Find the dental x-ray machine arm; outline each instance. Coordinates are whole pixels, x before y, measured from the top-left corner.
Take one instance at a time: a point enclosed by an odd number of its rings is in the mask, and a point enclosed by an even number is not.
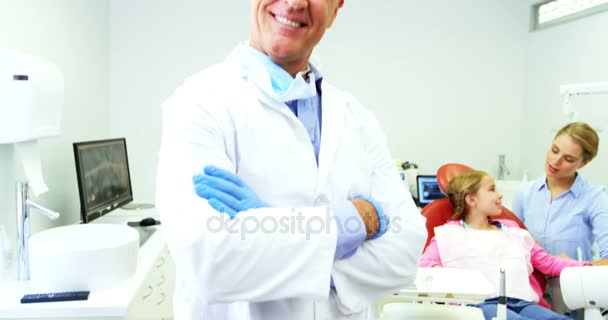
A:
[[[569,118],[570,121],[576,121],[577,112],[571,110],[570,97],[572,96],[583,95],[587,95],[608,94],[608,82],[595,82],[593,83],[587,83],[564,85],[560,86],[560,93],[562,97],[562,110],[565,116]]]
[[[604,319],[599,308],[608,308],[608,294],[605,292],[608,287],[608,266],[596,266],[588,267],[568,267],[561,271],[560,278],[560,283],[563,299],[566,305],[571,309],[585,308],[584,317],[585,320],[600,320]]]

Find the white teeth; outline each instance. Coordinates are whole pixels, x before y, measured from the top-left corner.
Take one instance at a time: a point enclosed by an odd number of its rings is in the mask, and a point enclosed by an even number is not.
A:
[[[283,24],[295,27],[301,27],[302,25],[302,24],[295,21],[290,20],[282,16],[277,16],[279,15],[275,16],[276,20]]]

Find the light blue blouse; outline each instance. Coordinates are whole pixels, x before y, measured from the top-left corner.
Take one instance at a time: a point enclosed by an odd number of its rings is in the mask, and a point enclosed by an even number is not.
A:
[[[600,258],[608,258],[608,196],[602,187],[592,185],[590,182],[577,173],[575,181],[570,189],[551,202],[551,193],[546,183],[546,176],[520,186],[514,198],[512,210],[524,223],[532,235],[546,251],[553,255],[563,253],[575,259],[578,259],[577,248],[581,247],[583,260],[590,261],[592,257],[592,245],[594,240],[598,242]]]

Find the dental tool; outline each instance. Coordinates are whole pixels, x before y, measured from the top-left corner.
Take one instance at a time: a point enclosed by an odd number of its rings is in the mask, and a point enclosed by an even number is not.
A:
[[[497,316],[492,319],[495,320],[506,320],[506,288],[505,275],[505,271],[502,267],[500,270],[500,285],[498,301],[496,315]]]

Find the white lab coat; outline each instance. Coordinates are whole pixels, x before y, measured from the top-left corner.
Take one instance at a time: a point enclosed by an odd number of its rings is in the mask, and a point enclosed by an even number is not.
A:
[[[408,285],[414,280],[418,261],[426,236],[424,221],[399,177],[388,151],[384,136],[374,117],[353,98],[323,81],[322,110],[322,134],[318,168],[307,131],[285,104],[263,93],[248,81],[237,47],[224,63],[213,66],[187,79],[163,105],[163,129],[157,181],[157,204],[163,223],[163,230],[176,265],[175,319],[291,319],[364,319],[370,303]],[[333,262],[337,231],[328,205],[334,201],[350,199],[359,195],[368,196],[378,201],[392,220],[390,229],[379,239],[365,241],[352,257]],[[271,207],[242,212],[224,228],[219,228],[220,215],[193,192],[192,176],[210,163],[234,171]],[[259,224],[256,231],[242,234],[241,230],[254,230],[256,220]],[[330,274],[336,287],[330,290]]]

